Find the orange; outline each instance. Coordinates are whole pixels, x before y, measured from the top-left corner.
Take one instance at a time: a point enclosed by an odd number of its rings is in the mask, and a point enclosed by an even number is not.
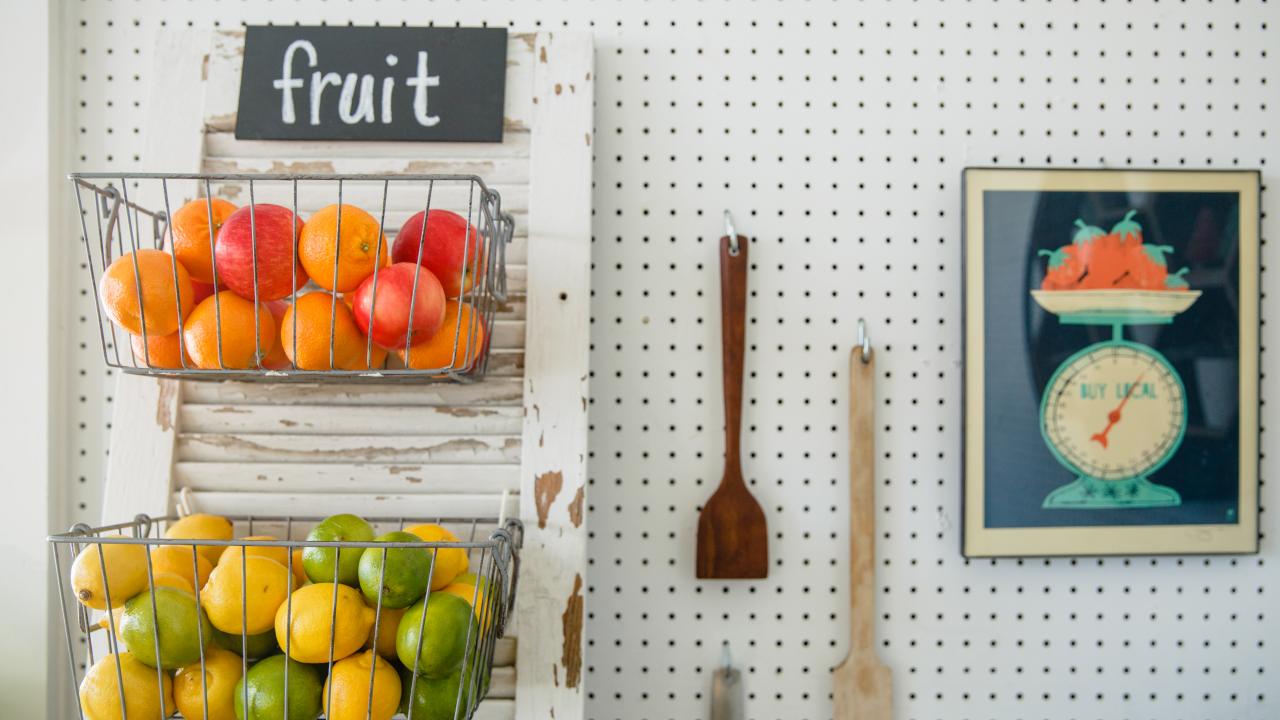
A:
[[[447,300],[445,307],[445,317],[440,329],[429,339],[398,352],[407,367],[426,370],[441,369],[453,369],[462,370],[475,363],[485,345],[486,337],[482,318],[470,304],[459,304],[459,300]],[[470,364],[466,361],[470,352]],[[459,315],[462,323],[459,328]],[[470,338],[474,331],[475,339]]]
[[[242,369],[257,368],[259,358],[267,357],[276,341],[276,323],[268,307],[262,303],[258,304],[257,321],[258,325],[257,340],[255,345],[255,315],[253,302],[242,298],[230,291],[221,291],[200,303],[191,314],[184,327],[183,334],[188,354],[197,367],[205,369]],[[221,331],[221,365],[218,351],[219,327]]]
[[[170,227],[171,246],[176,257],[189,271],[193,279],[205,283],[212,283],[214,279],[211,236],[215,238],[224,221],[237,209],[235,205],[225,200],[215,198],[211,200],[201,198],[188,202],[174,212]],[[212,220],[212,235],[210,231],[210,216]]]
[[[169,369],[178,369],[194,367],[194,363],[182,350],[181,333],[175,332],[168,335],[159,336],[148,333],[145,344],[141,335],[130,335],[130,342],[136,366]]]
[[[332,303],[333,296],[324,292],[312,292],[298,298],[297,303],[287,309],[281,322],[280,339],[287,357],[301,369],[312,370],[359,370],[381,368],[385,362],[386,351],[372,344],[371,363],[366,363],[367,338],[359,330],[349,308],[342,302]],[[333,357],[330,365],[330,341],[333,337]],[[297,321],[295,348],[294,323],[295,316]],[[332,336],[330,332],[331,321],[333,328]]]
[[[263,360],[263,366],[268,369],[279,370],[289,369],[291,365],[290,361],[284,350],[283,343],[275,342]],[[283,318],[288,308],[288,304],[282,300],[274,300],[265,302],[277,327],[283,327]]]
[[[151,249],[142,249],[117,258],[104,272],[99,282],[99,297],[105,312],[111,320],[131,333],[141,335],[145,324],[148,335],[165,336],[177,331],[194,306],[191,278],[186,268],[168,253]],[[179,295],[181,300],[179,313]]]
[[[389,245],[377,221],[372,215],[353,205],[343,204],[341,208],[341,233],[338,228],[338,205],[331,205],[316,211],[305,224],[300,237],[298,250],[301,263],[312,280],[326,290],[344,292],[355,290],[365,278],[373,273],[375,266],[386,266],[389,261]],[[337,282],[335,287],[334,280],[335,262],[337,267]]]

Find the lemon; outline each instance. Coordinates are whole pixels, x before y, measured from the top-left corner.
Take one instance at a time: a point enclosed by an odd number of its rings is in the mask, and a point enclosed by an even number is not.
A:
[[[242,547],[229,547],[219,560],[219,565],[234,555],[239,558],[242,554],[247,557],[260,556],[273,560],[286,567],[289,562],[289,549],[285,547],[263,546],[251,546],[247,545]],[[279,540],[275,537],[267,535],[257,535],[240,538],[244,540],[265,541]]]
[[[71,586],[78,600],[87,607],[99,610],[107,609],[109,599],[111,607],[117,607],[147,587],[146,552],[144,545],[112,544],[87,544],[77,556],[70,570]],[[117,534],[102,537],[125,537]]]
[[[470,605],[456,595],[445,593],[432,593],[406,611],[399,624],[396,644],[398,658],[407,669],[416,670],[418,674],[430,677],[442,677],[458,668],[467,651],[468,641],[474,647],[478,646],[477,626]]]
[[[199,553],[199,547],[193,555],[191,546],[161,545],[151,549],[151,560],[153,576],[158,573],[179,575],[197,587],[203,587],[207,581],[213,568],[213,564],[206,556]]]
[[[375,623],[377,635],[375,644],[374,629],[370,630],[370,636],[363,647],[372,649],[376,647],[377,652],[388,659],[396,659],[396,637],[400,620],[403,616],[407,608],[393,609],[384,607],[380,614],[380,619]]]
[[[323,689],[323,694],[326,720],[389,720],[397,711],[401,696],[401,680],[389,661],[368,650],[335,663]],[[372,696],[370,693],[372,679]]]
[[[218,647],[229,651],[238,655],[242,654],[249,659],[261,659],[277,653],[279,649],[277,645],[274,630],[269,630],[265,632],[244,637],[238,634],[225,633],[215,627],[213,631],[213,644]]]
[[[200,658],[200,632],[207,646],[212,644],[213,628],[191,594],[174,588],[158,587],[149,592],[142,592],[127,602],[118,627],[118,633],[126,648],[137,660],[147,665],[173,671]]]
[[[287,720],[314,720],[320,715],[322,687],[320,669],[287,659],[282,655],[273,655],[252,666],[245,677],[238,682],[233,693],[235,715],[238,720],[285,720],[285,690],[286,668],[288,675],[288,711]],[[248,711],[244,708],[247,684]]]
[[[292,590],[292,578],[285,567],[273,560],[260,556],[249,556],[242,559],[238,548],[234,548],[213,571],[206,586],[201,591],[201,602],[215,627],[224,632],[238,635],[243,632],[253,636],[271,629],[277,608],[281,607]],[[242,572],[246,583],[242,585]]]
[[[233,697],[236,685],[243,673],[241,658],[233,653],[217,648],[206,648],[203,674],[199,660],[178,670],[173,681],[174,700],[179,711],[187,720],[235,720]],[[207,694],[208,714],[204,714]]]
[[[306,547],[302,555],[306,574],[315,583],[328,583],[337,582],[354,587],[358,587],[358,566],[364,549],[358,548]],[[374,540],[374,531],[371,525],[360,517],[349,514],[339,514],[327,518],[315,526],[307,536],[307,540],[322,541],[348,541],[365,542]]]
[[[467,551],[461,548],[443,548],[432,551],[435,555],[435,565],[432,573],[430,590],[440,590],[453,582],[455,578],[467,571],[469,566]],[[452,532],[436,524],[423,524],[408,528],[407,532],[414,534],[426,542],[460,542]]]
[[[86,673],[79,687],[80,706],[86,720],[122,720],[136,718],[166,718],[174,712],[172,680],[167,674],[146,666],[126,651],[117,654],[105,654]],[[124,717],[121,713],[121,694],[124,698]]]
[[[463,683],[464,671],[460,668],[441,678],[419,677],[415,680],[409,671],[405,671],[400,675],[402,692],[399,711],[408,716],[411,709],[414,720],[461,720],[466,717],[472,694],[470,673],[466,673],[466,682]]]
[[[423,548],[393,548],[389,549],[367,548],[359,560],[358,573],[359,585],[367,601],[374,606],[380,601],[383,608],[406,608],[425,595],[431,574],[431,551]],[[375,538],[379,542],[421,542],[419,537],[407,532],[391,532]]]
[[[292,569],[295,579],[295,586],[300,587],[310,581],[309,577],[307,576],[303,559],[303,548],[294,548],[292,551]]]
[[[448,593],[461,598],[472,605],[474,614],[482,629],[486,632],[490,629],[495,612],[495,608],[488,604],[486,593],[487,586],[483,584],[479,586],[456,582],[444,588],[441,592]]]
[[[330,644],[332,636],[332,660],[338,660],[352,654],[362,647],[368,638],[375,616],[375,610],[366,606],[359,591],[345,585],[336,585],[336,614],[334,610],[335,585],[331,583],[316,583],[302,588],[294,592],[289,603],[280,605],[275,618],[276,643],[295,660],[306,663],[327,663],[330,659]]]
[[[165,537],[170,539],[215,540],[231,540],[233,536],[233,525],[227,518],[206,514],[192,514],[172,523],[165,532]],[[209,561],[211,565],[216,564],[226,546],[197,545],[197,551]]]

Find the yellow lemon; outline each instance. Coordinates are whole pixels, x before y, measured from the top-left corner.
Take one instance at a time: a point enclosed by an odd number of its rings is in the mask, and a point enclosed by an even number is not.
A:
[[[253,546],[246,545],[242,548],[238,547],[229,547],[219,560],[219,565],[232,556],[239,558],[242,554],[247,557],[258,556],[267,558],[279,563],[283,566],[287,566],[289,561],[289,549],[285,547]],[[268,540],[278,540],[274,536],[264,535],[256,535],[241,538],[245,540],[263,541]]]
[[[251,556],[241,559],[238,549],[234,549],[212,573],[207,584],[201,592],[201,602],[215,628],[227,633],[255,635],[271,629],[277,608],[281,607],[293,588],[293,580],[286,568],[273,560],[259,556]],[[242,596],[242,571],[246,582]]]
[[[195,590],[191,581],[188,577],[174,572],[156,572],[153,565],[152,585],[155,587],[167,587],[182,590],[193,595]]]
[[[126,651],[119,654],[105,654],[86,673],[79,687],[80,705],[86,720],[120,720],[136,718],[154,718],[167,717],[174,712],[172,681],[167,672],[160,672],[158,685],[156,670],[146,666]],[[124,718],[121,714],[121,694],[124,698]]]
[[[87,607],[99,610],[107,610],[109,598],[112,608],[122,606],[127,600],[145,589],[147,585],[146,550],[144,545],[110,544],[87,544],[77,556],[70,570],[71,586],[78,600]],[[125,537],[120,534],[103,537]]]
[[[396,636],[399,623],[407,608],[392,609],[384,607],[376,624],[376,649],[378,653],[387,658],[392,659],[396,658]],[[364,646],[372,650],[375,646],[374,629],[371,628],[370,635]]]
[[[183,717],[192,720],[236,720],[234,709],[234,690],[243,673],[242,659],[232,652],[214,647],[206,647],[203,682],[200,662],[197,661],[178,670],[173,681],[174,700]],[[207,694],[208,714],[205,714],[205,700]]]
[[[159,574],[172,574],[180,576],[197,587],[204,587],[213,568],[211,561],[197,550],[194,557],[190,546],[160,545],[151,549],[152,576]]]
[[[479,586],[454,582],[441,591],[460,597],[473,606],[473,612],[483,631],[488,631],[491,626],[493,617],[496,610],[488,604],[486,598],[486,588],[483,584]]]
[[[436,558],[430,586],[431,590],[440,590],[452,583],[454,579],[468,570],[469,564],[466,550],[461,548],[442,548],[435,553]],[[426,542],[458,542],[459,540],[453,533],[436,524],[424,524],[407,528],[406,531],[417,536]]]
[[[335,587],[333,583],[316,583],[295,591],[288,603],[280,605],[275,618],[275,627],[277,642],[282,650],[286,649],[292,659],[305,663],[324,663],[330,660],[330,640],[332,635],[332,659],[336,660],[349,656],[363,646],[368,637],[375,618],[375,610],[366,606],[359,591],[347,585],[337,585],[336,614],[334,608],[334,595]]]
[[[298,588],[310,581],[306,573],[303,563],[303,548],[295,548],[292,552],[292,569],[295,579]]]
[[[401,681],[396,671],[388,660],[380,657],[371,650],[335,663],[324,687],[324,706],[327,720],[389,720],[397,712],[401,695]],[[372,697],[370,694],[372,678]]]
[[[220,516],[205,514],[192,514],[172,523],[165,532],[165,537],[170,539],[215,540],[231,540],[233,536],[233,525],[228,519]],[[209,560],[210,564],[216,564],[224,549],[224,546],[205,546],[197,545],[198,552]]]

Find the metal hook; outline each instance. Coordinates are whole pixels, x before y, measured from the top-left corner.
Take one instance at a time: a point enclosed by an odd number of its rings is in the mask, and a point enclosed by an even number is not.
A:
[[[865,320],[862,318],[857,319],[856,334],[856,343],[861,349],[861,361],[865,363],[869,362],[871,348]]]
[[[740,251],[738,236],[731,217],[730,211],[726,209],[723,216],[724,220],[725,234],[729,241],[729,251],[731,255],[738,255]]]
[[[726,670],[731,669],[731,663],[730,646],[729,641],[725,640],[722,644],[722,650],[721,657],[722,667]]]

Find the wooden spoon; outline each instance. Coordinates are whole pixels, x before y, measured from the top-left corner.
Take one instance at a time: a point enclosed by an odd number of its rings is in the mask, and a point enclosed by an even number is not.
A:
[[[850,518],[851,638],[849,655],[833,672],[834,694],[834,720],[892,720],[892,678],[890,669],[881,663],[875,650],[875,550],[874,421],[873,416],[875,367],[873,354],[860,326],[860,344],[850,354]]]
[[[740,443],[745,306],[746,300],[747,238],[731,233],[721,239],[720,260],[721,272],[723,386],[725,403],[725,467],[720,485],[704,506],[699,517],[697,541],[696,574],[699,579],[756,579],[768,577],[767,525],[763,510],[747,488],[742,476],[739,447]]]

